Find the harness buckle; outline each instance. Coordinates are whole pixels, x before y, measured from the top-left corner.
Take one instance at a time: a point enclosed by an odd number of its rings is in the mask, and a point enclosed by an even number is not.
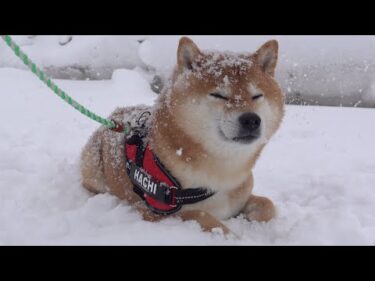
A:
[[[178,188],[174,186],[168,186],[165,193],[165,202],[169,202],[167,203],[172,207],[177,207],[176,190],[177,192]]]

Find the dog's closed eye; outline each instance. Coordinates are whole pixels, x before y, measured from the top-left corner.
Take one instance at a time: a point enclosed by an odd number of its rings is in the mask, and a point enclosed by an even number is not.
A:
[[[210,96],[220,99],[222,99],[228,101],[229,100],[228,97],[226,97],[219,93],[211,93]]]
[[[252,100],[256,100],[264,96],[262,95],[264,94],[259,94],[254,96],[253,95]]]

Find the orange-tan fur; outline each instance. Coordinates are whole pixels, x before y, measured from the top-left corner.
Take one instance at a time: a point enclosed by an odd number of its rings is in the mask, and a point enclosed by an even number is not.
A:
[[[171,173],[178,179],[183,188],[208,187],[215,191],[215,195],[203,201],[189,205],[184,205],[176,215],[185,220],[197,220],[205,231],[220,227],[226,234],[231,231],[220,221],[243,213],[248,220],[267,221],[274,217],[275,213],[274,205],[269,199],[252,195],[253,181],[252,170],[266,143],[279,127],[284,113],[284,97],[274,77],[278,50],[277,41],[269,41],[253,54],[241,55],[236,57],[246,64],[230,64],[226,65],[221,62],[221,53],[216,54],[203,52],[188,38],[184,37],[180,40],[177,55],[177,64],[170,83],[154,108],[152,126],[149,133],[149,141],[154,152]],[[93,192],[109,192],[133,204],[143,215],[145,220],[156,221],[164,218],[149,211],[138,197],[132,190],[132,185],[125,170],[124,136],[102,127],[95,132],[82,152],[82,174],[84,187]],[[217,119],[222,118],[220,122],[231,122],[229,118],[245,112],[255,112],[262,118],[262,136],[255,142],[248,144],[239,144],[222,141],[215,133]],[[131,107],[117,109],[110,117],[123,122],[124,116],[135,109]],[[209,98],[209,94],[219,89],[226,91],[229,101]],[[252,100],[253,91],[259,91],[265,96],[259,100]],[[213,66],[218,72],[205,69],[206,61],[214,61]]]

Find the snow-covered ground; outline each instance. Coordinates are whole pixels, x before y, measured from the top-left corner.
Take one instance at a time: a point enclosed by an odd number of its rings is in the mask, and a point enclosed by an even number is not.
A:
[[[269,196],[277,206],[278,216],[269,223],[248,222],[242,217],[231,219],[225,223],[238,235],[240,239],[227,239],[216,233],[203,233],[196,222],[185,222],[170,218],[158,223],[145,222],[127,203],[107,194],[93,196],[80,186],[79,159],[81,148],[98,125],[65,104],[29,72],[11,68],[0,68],[0,240],[0,244],[8,245],[21,244],[73,244],[108,245],[112,244],[141,245],[224,245],[317,244],[329,245],[346,244],[375,244],[375,134],[374,129],[375,109],[287,106],[285,119],[281,128],[266,148],[255,168],[255,194]],[[57,80],[58,84],[76,99],[101,115],[108,115],[115,107],[139,104],[152,104],[156,96],[151,90],[143,72],[137,70],[117,70],[112,80],[98,81],[79,81]]]

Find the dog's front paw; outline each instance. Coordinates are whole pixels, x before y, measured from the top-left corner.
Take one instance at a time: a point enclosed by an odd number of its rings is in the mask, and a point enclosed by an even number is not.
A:
[[[205,231],[215,233],[221,233],[225,235],[225,236],[231,233],[231,230],[217,219],[213,216],[207,212],[198,210],[185,210],[187,211],[182,211],[177,215],[180,217],[185,221],[193,220],[197,221],[200,225],[203,231]]]
[[[252,195],[247,202],[244,211],[245,216],[249,221],[253,221],[266,222],[270,220],[275,217],[276,213],[275,207],[271,200],[267,198],[263,197],[260,197]]]

